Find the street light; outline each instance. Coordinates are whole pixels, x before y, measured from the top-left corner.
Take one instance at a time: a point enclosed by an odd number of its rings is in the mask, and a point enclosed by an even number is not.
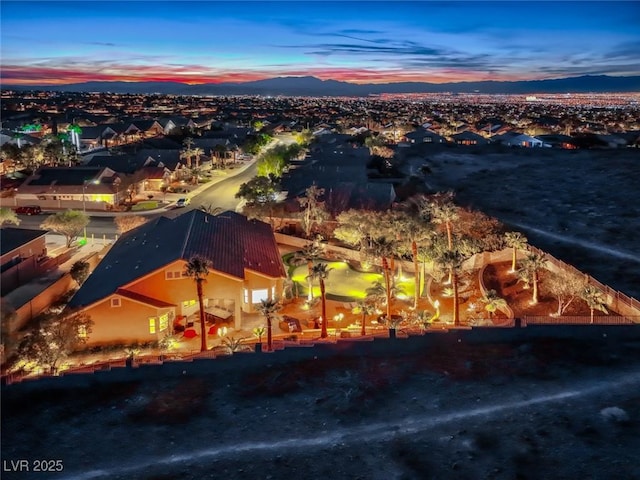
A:
[[[83,181],[82,189],[83,195],[82,193],[83,205],[83,213],[86,217],[86,194],[85,196],[86,186],[89,184],[100,184],[99,180],[87,180]],[[84,227],[84,238],[86,244],[87,239],[87,235],[86,224]]]

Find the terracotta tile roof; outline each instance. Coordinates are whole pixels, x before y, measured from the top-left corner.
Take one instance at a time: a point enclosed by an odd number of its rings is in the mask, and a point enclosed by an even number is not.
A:
[[[172,219],[160,217],[124,234],[113,246],[68,304],[73,307],[89,305],[115,292],[122,287],[177,260],[189,261],[195,254],[211,260],[213,270],[241,279],[245,279],[245,268],[273,278],[283,278],[286,274],[272,230],[268,224],[255,220],[251,220],[230,210],[214,216],[199,210],[192,210]]]

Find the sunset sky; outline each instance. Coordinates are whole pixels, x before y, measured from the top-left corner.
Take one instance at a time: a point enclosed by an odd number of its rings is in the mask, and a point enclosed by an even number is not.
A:
[[[138,81],[178,81],[188,83],[246,81],[281,76],[310,76],[361,83],[420,81],[438,83],[456,81],[543,79],[593,74],[640,75],[640,2],[483,2],[374,1],[338,2],[310,1],[263,2],[253,1],[215,2],[140,1],[118,2],[82,1],[60,2],[29,2],[1,0],[1,84],[30,84],[37,85],[115,80]]]

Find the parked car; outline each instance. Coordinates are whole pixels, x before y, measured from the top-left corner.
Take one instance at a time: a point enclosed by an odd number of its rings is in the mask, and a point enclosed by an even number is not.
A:
[[[179,207],[184,207],[190,204],[190,199],[188,198],[181,198],[176,201],[176,207],[181,208]]]
[[[30,215],[38,215],[42,213],[42,210],[40,206],[34,205],[32,206],[20,206],[15,208],[15,214]]]

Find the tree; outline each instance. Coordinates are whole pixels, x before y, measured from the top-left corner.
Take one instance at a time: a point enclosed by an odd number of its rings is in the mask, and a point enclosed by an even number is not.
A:
[[[2,207],[0,210],[0,226],[7,224],[13,224],[17,226],[21,223],[21,219],[19,219],[16,213],[10,208]]]
[[[325,188],[318,188],[314,183],[306,189],[304,197],[297,198],[298,202],[303,209],[302,226],[306,237],[309,238],[316,226],[320,225],[329,218],[329,214],[325,209],[323,204],[319,201],[320,197],[325,193]]]
[[[357,306],[357,311],[362,314],[361,327],[361,333],[360,331],[361,336],[366,336],[366,317],[375,313],[376,311],[376,307],[374,303],[368,299],[365,298],[356,302]]]
[[[256,166],[257,170],[257,175],[263,177],[273,176],[279,178],[282,176],[288,164],[283,152],[279,151],[276,149],[270,149],[259,159]]]
[[[581,294],[581,297],[587,304],[590,310],[590,323],[593,324],[594,322],[594,311],[598,310],[606,314],[608,313],[606,306],[606,301],[604,295],[601,291],[591,284],[588,284],[583,287]]]
[[[140,226],[147,222],[147,220],[145,217],[137,215],[122,215],[114,218],[114,223],[116,224],[119,234],[123,234]]]
[[[543,268],[546,264],[545,254],[531,253],[524,259],[522,269],[531,279],[531,284],[533,287],[532,300],[532,304],[538,304],[538,290],[539,270]]]
[[[81,345],[86,343],[94,323],[86,312],[73,312],[62,317],[57,315],[51,315],[44,319],[37,328],[25,336],[19,350],[20,357],[26,360],[35,362],[41,366],[46,367],[54,374],[57,370],[60,361],[67,357]]]
[[[90,273],[90,265],[87,261],[79,260],[74,263],[71,267],[70,272],[70,276],[74,279],[80,288]]]
[[[505,239],[507,246],[513,249],[512,254],[512,263],[511,272],[516,272],[517,251],[525,249],[527,244],[528,239],[521,233],[516,231],[512,232],[505,232]]]
[[[322,315],[321,338],[326,338],[328,335],[327,330],[327,326],[328,320],[326,312],[326,302],[325,281],[328,277],[329,273],[332,270],[326,266],[328,265],[324,263],[316,263],[312,268],[311,275],[312,279],[319,279],[320,291],[321,295]]]
[[[0,364],[4,364],[6,360],[10,357],[16,345],[16,339],[14,323],[17,318],[17,314],[15,308],[4,298],[0,298],[0,345],[1,347]]]
[[[585,286],[585,282],[582,276],[570,272],[560,271],[559,273],[551,272],[545,278],[541,285],[542,290],[544,295],[552,296],[558,301],[558,307],[555,316],[562,316],[575,299],[580,298],[582,292]]]
[[[485,304],[485,309],[489,314],[489,318],[492,318],[496,310],[507,306],[507,303],[505,299],[498,296],[496,290],[490,288],[481,299],[481,302]]]
[[[272,349],[272,322],[275,317],[277,313],[282,307],[278,300],[279,299],[265,299],[260,302],[256,308],[265,318],[267,322],[267,348],[270,352]]]
[[[65,236],[67,248],[71,248],[73,242],[80,234],[89,223],[90,219],[86,214],[80,211],[70,210],[66,210],[50,216],[41,224],[41,229],[50,230]]]
[[[298,144],[303,147],[307,147],[311,142],[313,139],[313,133],[308,129],[303,129],[303,130],[295,135],[295,139]]]
[[[198,300],[200,309],[199,313],[201,332],[201,353],[207,350],[206,336],[207,334],[205,320],[205,315],[203,299],[203,285],[209,272],[211,265],[209,260],[200,256],[193,256],[186,265],[185,270],[186,275],[194,280],[196,284]]]
[[[459,315],[458,277],[458,272],[462,265],[463,259],[463,255],[457,250],[446,250],[439,256],[438,261],[440,264],[449,269],[451,276],[451,280],[453,291],[453,314],[454,326],[459,326],[460,322]]]
[[[447,237],[447,242],[449,250],[453,250],[452,225],[459,217],[458,211],[458,207],[454,205],[452,200],[453,196],[452,194],[446,194],[435,197],[430,204],[431,221],[436,224],[441,224],[445,226]]]
[[[198,208],[202,211],[206,213],[214,216],[219,214],[223,212],[224,210],[220,207],[215,207],[211,204],[201,204]]]
[[[389,322],[391,319],[391,298],[392,294],[391,275],[391,270],[389,262],[389,258],[393,256],[394,246],[393,240],[390,240],[385,237],[379,237],[373,241],[371,252],[373,256],[380,258],[382,267],[385,284],[386,298],[386,317]]]
[[[299,251],[295,253],[291,260],[292,264],[296,266],[306,264],[308,269],[307,282],[308,280],[308,302],[313,299],[312,277],[313,263],[322,256],[324,250],[319,238],[316,238],[314,241],[307,244]]]
[[[277,193],[281,189],[277,181],[274,177],[268,177],[258,176],[247,182],[242,184],[236,194],[236,198],[243,198],[249,203],[253,204],[257,203],[261,204],[265,204],[275,199]]]

